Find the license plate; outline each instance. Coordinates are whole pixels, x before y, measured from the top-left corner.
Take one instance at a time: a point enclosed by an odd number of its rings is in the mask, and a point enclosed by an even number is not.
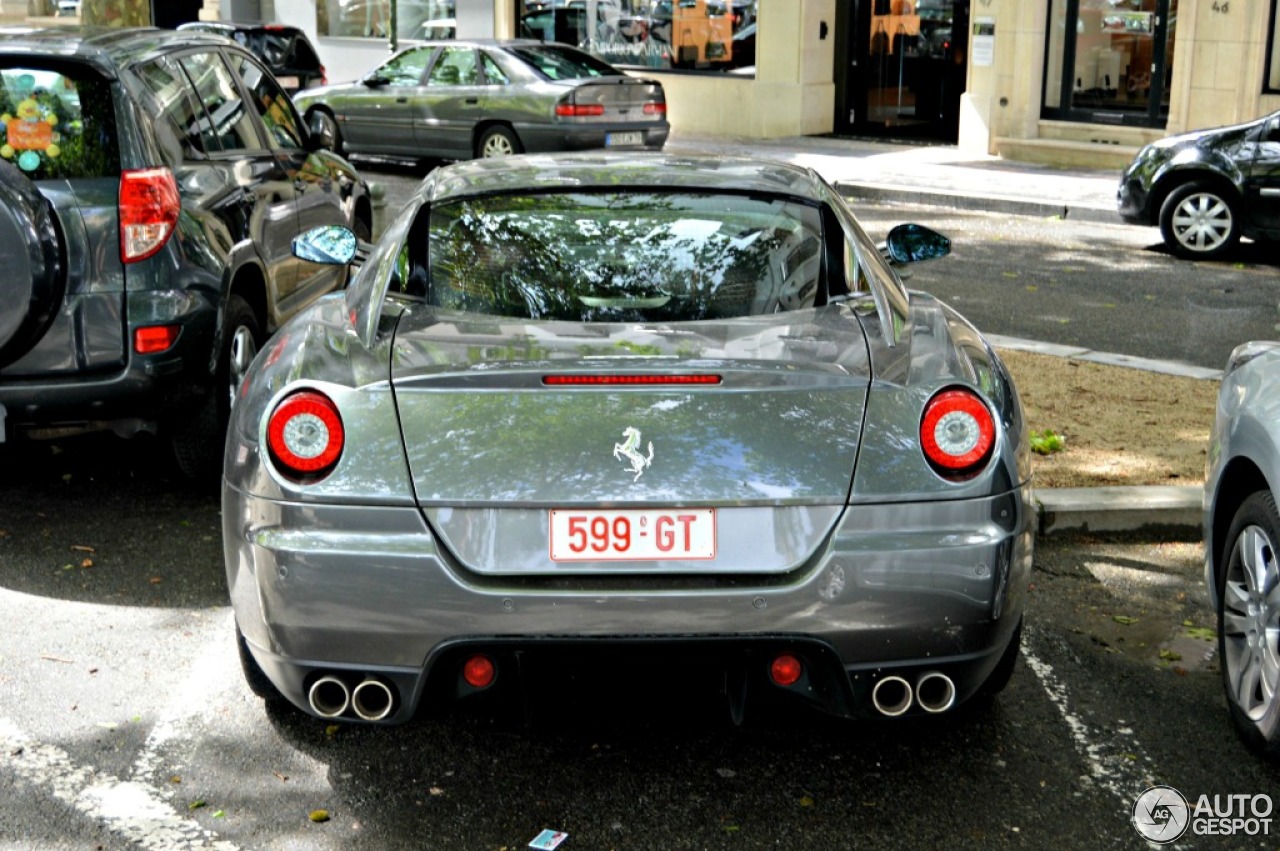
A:
[[[634,131],[632,132],[622,132],[606,134],[605,142],[606,146],[638,146],[643,144],[643,131]]]
[[[299,88],[300,80],[298,76],[281,76],[276,79],[282,88],[291,89]]]
[[[714,509],[620,509],[594,510],[550,510],[549,535],[550,558],[557,562],[586,561],[625,561],[708,560],[716,558],[716,514]]]

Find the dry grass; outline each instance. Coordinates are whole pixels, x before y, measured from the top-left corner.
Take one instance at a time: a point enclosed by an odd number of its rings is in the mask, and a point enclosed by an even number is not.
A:
[[[1048,455],[1033,455],[1033,469],[1036,487],[1086,487],[1110,485],[1201,485],[1204,480],[1207,443],[1214,413],[1218,382],[1163,375],[1132,368],[1110,366],[1003,349],[1000,353],[1015,380],[1026,409],[1031,431],[1051,430],[1063,437],[1066,449]]]

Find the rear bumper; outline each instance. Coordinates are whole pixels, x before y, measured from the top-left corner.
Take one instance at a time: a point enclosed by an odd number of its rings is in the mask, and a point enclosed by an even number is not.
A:
[[[480,577],[460,568],[438,542],[416,507],[317,506],[263,500],[226,487],[223,502],[224,542],[230,592],[236,618],[256,660],[283,695],[306,712],[308,688],[325,672],[356,684],[368,675],[387,681],[397,697],[386,722],[407,721],[424,697],[457,696],[460,659],[473,652],[491,653],[507,671],[512,659],[589,653],[600,647],[683,658],[704,655],[726,668],[761,674],[776,653],[792,647],[801,654],[815,682],[800,685],[801,696],[838,715],[871,714],[867,696],[880,678],[899,671],[909,683],[926,671],[943,670],[955,681],[957,702],[971,696],[995,665],[1021,617],[1032,560],[1034,513],[1028,489],[977,500],[848,507],[829,538],[804,565],[782,576],[733,575],[731,564],[697,577]]]
[[[108,428],[130,431],[143,429],[168,416],[191,410],[194,402],[204,397],[210,385],[217,308],[210,300],[185,294],[175,298],[161,292],[130,295],[130,316],[135,318],[125,331],[130,345],[135,325],[177,324],[182,327],[175,345],[163,352],[141,356],[129,349],[122,367],[89,372],[74,369],[75,353],[67,352],[67,369],[42,375],[16,376],[0,375],[0,403],[4,408],[4,437],[30,430],[68,431]]]
[[[666,143],[671,128],[664,121],[661,125],[644,125],[639,127],[634,125],[589,124],[585,125],[533,125],[516,128],[525,151],[531,153],[539,153],[557,151],[573,151],[613,147],[608,143],[615,134],[640,132],[642,136],[641,148],[659,151]]]

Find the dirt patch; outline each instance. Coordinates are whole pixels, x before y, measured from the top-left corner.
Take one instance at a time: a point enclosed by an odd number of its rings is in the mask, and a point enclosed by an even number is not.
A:
[[[1200,485],[1204,482],[1207,445],[1216,405],[1218,381],[1169,376],[1133,368],[1112,366],[1011,350],[999,351],[1014,378],[1025,406],[1030,430],[1038,432],[1048,429],[1061,436],[1065,448],[1049,455],[1033,455],[1033,473],[1036,487],[1086,487],[1116,485]]]

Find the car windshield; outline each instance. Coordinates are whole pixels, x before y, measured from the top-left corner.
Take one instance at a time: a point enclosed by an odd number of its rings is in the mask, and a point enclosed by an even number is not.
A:
[[[729,194],[617,192],[492,196],[436,205],[431,211],[429,256],[431,301],[440,307],[490,315],[589,322],[628,321],[685,321],[749,316],[812,306],[822,289],[821,217],[818,208],[792,200]]]
[[[0,156],[15,165],[34,180],[56,178],[69,179],[118,175],[120,170],[112,97],[108,83],[89,68],[68,63],[47,67],[37,67],[27,63],[10,64],[0,57]]]
[[[610,76],[623,76],[621,71],[587,53],[571,48],[545,45],[513,47],[511,53],[548,79],[552,80],[575,79]]]

